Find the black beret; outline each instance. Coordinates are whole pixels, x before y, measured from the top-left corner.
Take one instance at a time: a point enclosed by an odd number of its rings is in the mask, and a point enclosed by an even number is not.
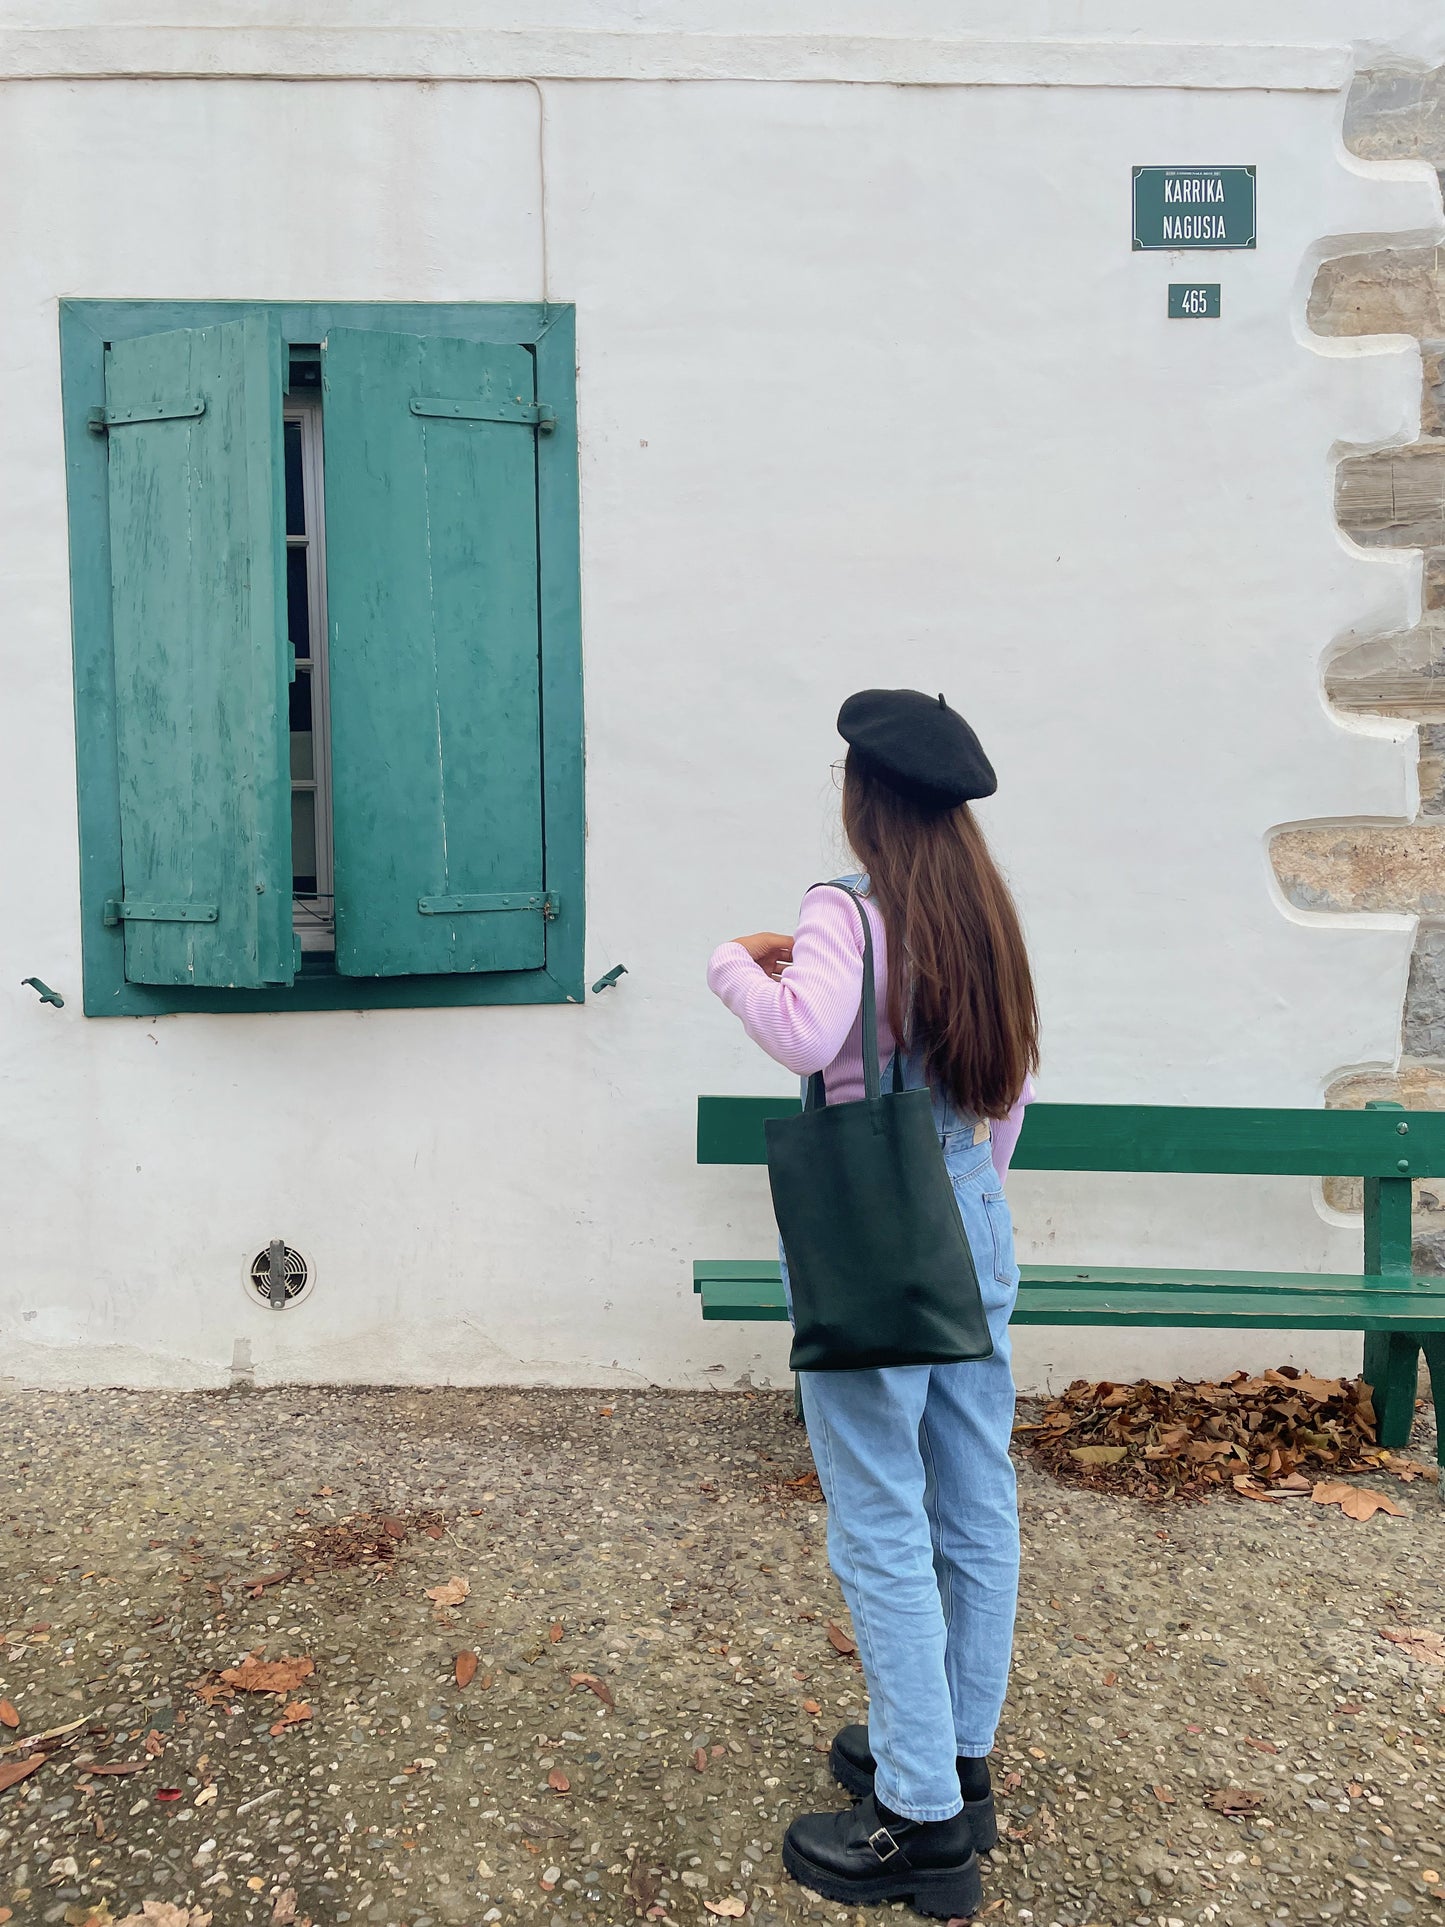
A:
[[[943,809],[994,794],[998,785],[995,773],[971,726],[939,696],[935,699],[915,690],[874,690],[861,691],[846,700],[838,716],[837,729],[868,771],[890,787],[921,802]]]

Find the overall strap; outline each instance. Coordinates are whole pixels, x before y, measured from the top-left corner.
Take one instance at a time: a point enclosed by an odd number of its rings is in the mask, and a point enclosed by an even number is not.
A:
[[[810,887],[812,888],[836,888],[851,898],[857,908],[862,925],[864,945],[861,1006],[862,1030],[861,1044],[866,1098],[875,1099],[881,1096],[881,1071],[878,1053],[874,953],[870,921],[860,895],[849,885],[839,880]],[[804,1109],[824,1108],[827,1102],[823,1071],[810,1076]],[[897,1095],[903,1088],[900,1054],[895,1048],[892,1062],[891,1093]]]

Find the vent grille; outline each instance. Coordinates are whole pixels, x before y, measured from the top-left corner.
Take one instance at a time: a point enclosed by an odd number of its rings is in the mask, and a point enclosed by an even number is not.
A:
[[[288,1245],[285,1248],[285,1284],[287,1305],[293,1304],[305,1294],[311,1282],[311,1270],[304,1256]],[[253,1259],[249,1274],[249,1289],[252,1296],[262,1305],[271,1308],[269,1247],[263,1247]]]

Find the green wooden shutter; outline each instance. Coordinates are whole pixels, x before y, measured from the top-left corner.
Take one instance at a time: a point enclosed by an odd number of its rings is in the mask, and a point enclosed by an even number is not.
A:
[[[292,981],[290,826],[281,459],[280,337],[264,318],[253,318],[117,342],[107,350],[105,405],[122,868],[106,920],[124,922],[125,977],[142,984],[255,987]]]
[[[546,912],[541,785],[535,386],[532,356],[524,348],[335,328],[323,344],[323,405],[337,971],[379,976],[536,969],[545,962]]]

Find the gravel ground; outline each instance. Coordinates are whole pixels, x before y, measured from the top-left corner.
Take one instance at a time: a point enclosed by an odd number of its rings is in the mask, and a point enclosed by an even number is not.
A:
[[[794,1887],[779,1867],[780,1832],[797,1810],[842,1803],[823,1758],[834,1728],[865,1713],[857,1663],[828,1637],[848,1625],[828,1569],[804,1437],[782,1395],[492,1391],[45,1395],[0,1388],[0,1448],[9,1471],[0,1518],[0,1691],[20,1717],[0,1742],[83,1719],[42,1769],[0,1795],[0,1920],[78,1923],[122,1917],[148,1899],[204,1909],[217,1922],[374,1923],[701,1923],[863,1921]],[[1445,1628],[1445,1509],[1434,1486],[1385,1482],[1405,1514],[1358,1523],[1304,1500],[1162,1508],[1060,1487],[1024,1466],[1025,1584],[1014,1685],[994,1765],[1008,1837],[985,1870],[986,1920],[1103,1927],[1434,1918],[1445,1879],[1445,1672],[1381,1637],[1381,1628]],[[242,1691],[218,1676],[254,1651],[315,1666],[276,1697]],[[1233,1816],[1206,1804],[1218,1788],[1260,1796]],[[471,1589],[454,1607],[426,1595],[457,1577]],[[477,1677],[459,1689],[454,1663],[475,1651]]]

